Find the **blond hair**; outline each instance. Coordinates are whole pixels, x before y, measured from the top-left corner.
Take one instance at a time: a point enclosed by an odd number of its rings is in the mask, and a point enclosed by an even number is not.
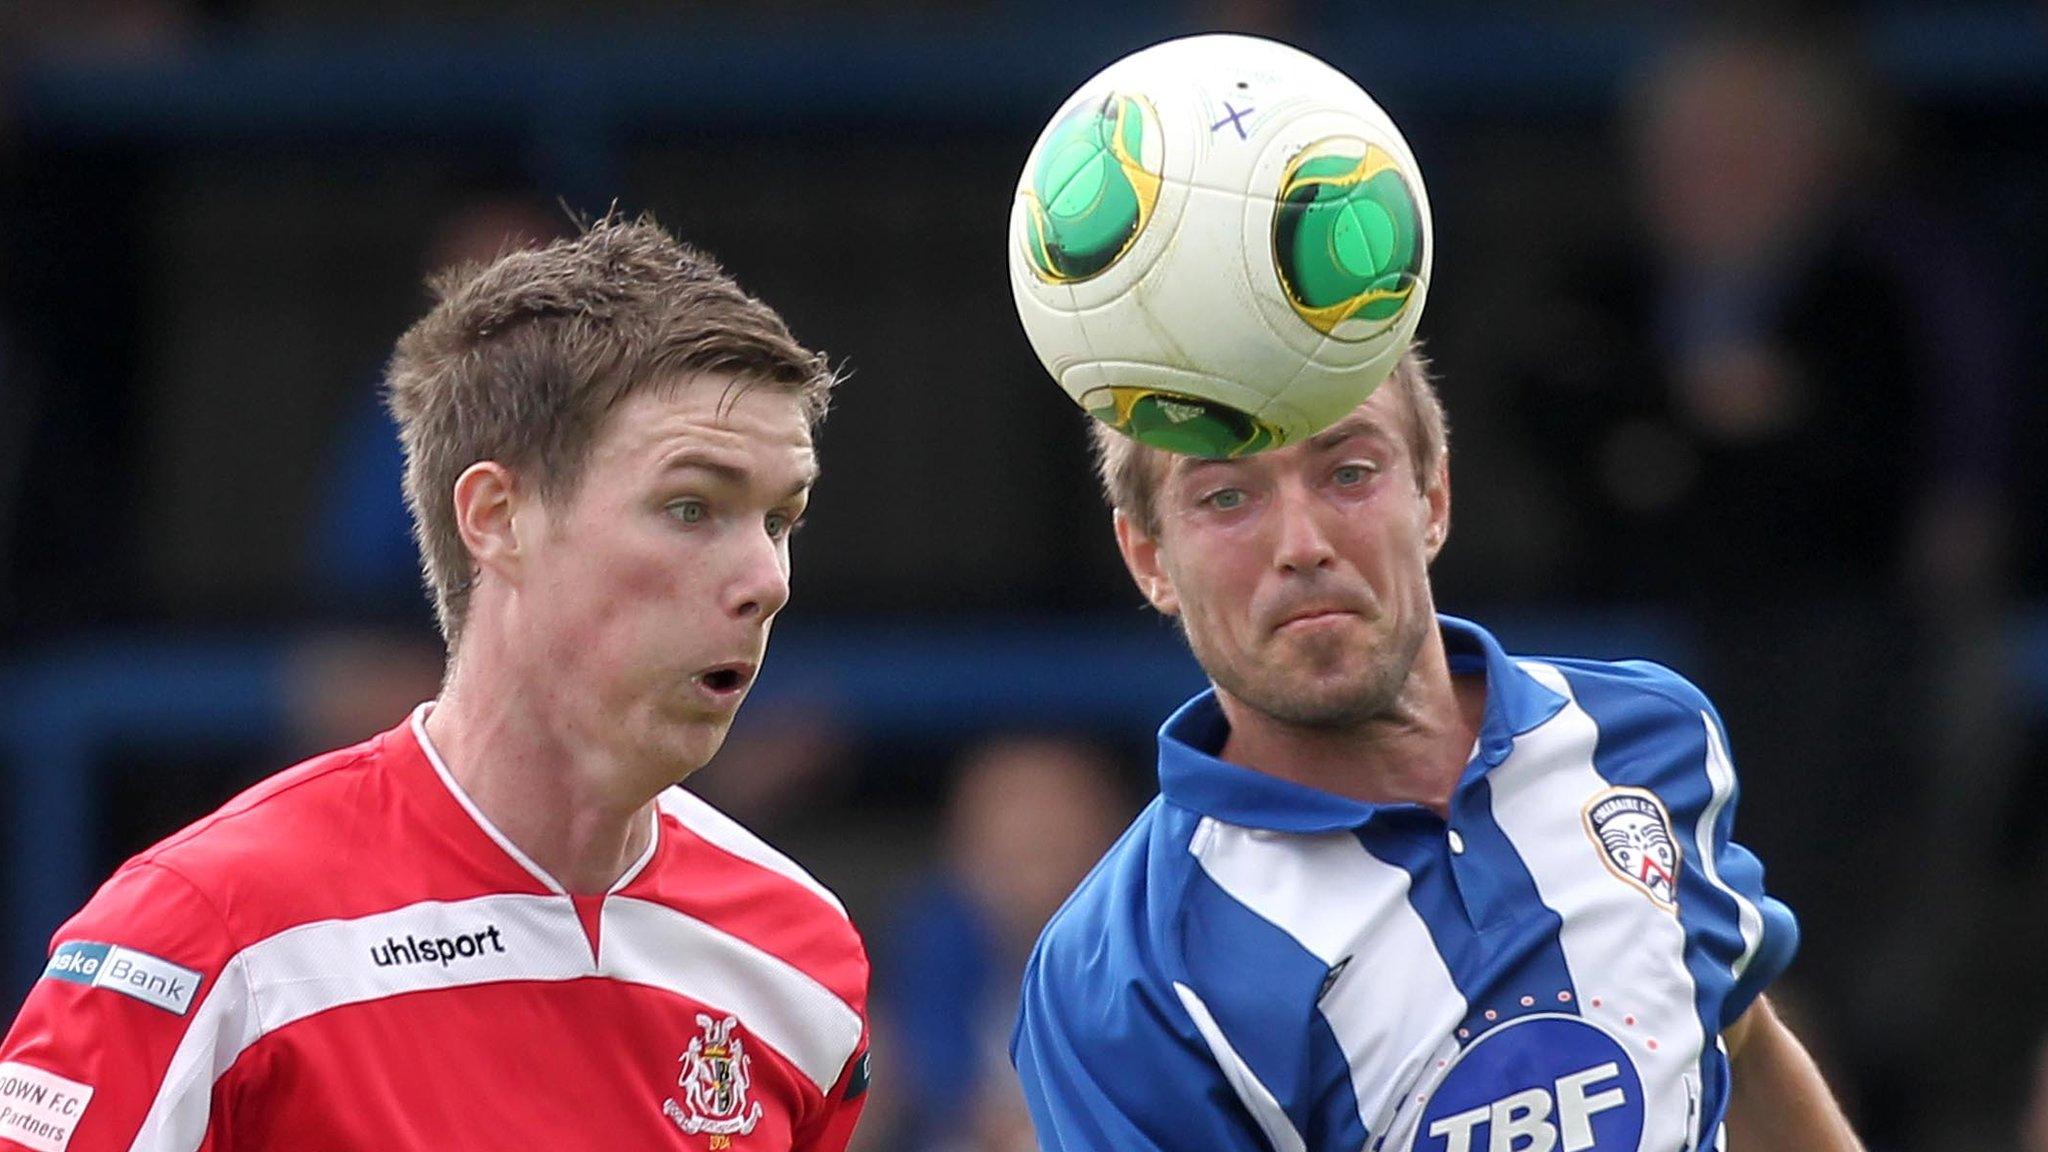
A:
[[[1154,500],[1170,453],[1141,443],[1096,420],[1090,420],[1093,457],[1105,498],[1112,508],[1126,515],[1149,536],[1157,536],[1159,522]],[[1404,398],[1409,415],[1409,447],[1418,491],[1427,493],[1435,487],[1441,462],[1448,451],[1448,421],[1425,355],[1413,345],[1399,359],[1383,387],[1392,388]]]

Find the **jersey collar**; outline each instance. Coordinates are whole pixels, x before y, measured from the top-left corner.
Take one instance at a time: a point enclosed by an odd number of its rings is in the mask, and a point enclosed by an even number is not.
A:
[[[411,737],[414,745],[431,767],[440,784],[479,830],[485,834],[507,857],[548,890],[559,895],[569,895],[563,885],[537,862],[530,857],[481,810],[459,783],[431,739],[425,723],[435,706],[434,700],[417,706],[400,731]],[[649,803],[646,811],[651,833],[647,847],[607,890],[607,894],[617,893],[640,875],[654,858],[661,840],[661,823],[656,804]]]
[[[1163,723],[1158,736],[1161,793],[1167,801],[1235,825],[1301,833],[1347,830],[1364,825],[1380,807],[1285,780],[1218,758],[1229,727],[1211,688],[1190,700]],[[1453,674],[1485,673],[1488,691],[1475,753],[1459,786],[1467,787],[1509,756],[1515,738],[1547,722],[1567,701],[1523,671],[1484,628],[1459,618],[1437,616]]]

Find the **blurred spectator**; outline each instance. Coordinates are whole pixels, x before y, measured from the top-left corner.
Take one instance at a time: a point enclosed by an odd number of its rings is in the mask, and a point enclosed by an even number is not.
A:
[[[1820,46],[1731,32],[1696,41],[1656,62],[1634,92],[1628,119],[1642,232],[1612,227],[1609,245],[1553,274],[1556,326],[1517,335],[1529,343],[1512,381],[1543,470],[1568,513],[1568,586],[1582,595],[1670,600],[1707,613],[1754,606],[1760,597],[1890,599],[1910,572],[1955,585],[1985,580],[1996,561],[2002,422],[2015,365],[2002,307],[1935,208],[1922,202],[1911,166],[1885,164],[1888,148],[1865,88],[1844,61]]]
[[[1133,814],[1112,761],[1102,750],[1068,737],[1038,736],[995,739],[966,753],[944,815],[943,858],[938,870],[906,900],[878,960],[876,994],[889,1035],[877,1041],[878,1079],[895,1077],[893,1104],[901,1113],[892,1146],[920,1152],[1024,1152],[1034,1146],[1031,1127],[1006,1056],[1023,968],[1039,931]]]
[[[375,382],[367,381],[343,418],[309,542],[312,586],[325,607],[426,620],[428,608],[402,490],[404,460],[396,429],[382,402],[380,364]],[[543,243],[564,235],[565,219],[532,199],[505,195],[470,200],[455,208],[436,225],[423,258],[423,277],[462,264],[487,262],[506,252]]]
[[[299,642],[286,666],[293,748],[316,749],[346,744],[387,727],[391,717],[436,694],[442,673],[442,648],[431,630],[431,615],[402,490],[404,461],[395,426],[382,403],[380,380],[367,380],[341,423],[327,480],[307,540],[310,591],[315,614],[343,622]],[[534,201],[510,195],[475,199],[458,206],[435,227],[422,264],[426,275],[459,264],[487,262],[506,252],[547,242],[563,233],[566,221]]]
[[[1800,973],[1834,1000],[1831,1013],[1858,1024],[1844,1063],[1901,1091],[1867,1091],[1873,1107],[1910,1113],[1914,1070],[1945,1013],[1940,992],[1899,1003],[1898,987],[1951,988],[1991,855],[1984,828],[2016,759],[2001,678],[2006,449],[2017,357],[2007,309],[1941,199],[1940,173],[1919,171],[1843,51],[1847,38],[1795,40],[1730,29],[1692,40],[1656,61],[1633,92],[1627,120],[1643,232],[1610,266],[1587,260],[1554,270],[1555,325],[1531,333],[1509,380],[1564,539],[1561,587],[1581,599],[1648,601],[1687,612],[1699,639],[1698,679],[1720,703],[1745,774],[1744,833],[1773,862],[1774,882],[1807,924]],[[1846,843],[1813,843],[1814,812],[1854,811],[1863,834]],[[1894,892],[1889,914],[1872,924],[1868,892]]]
[[[2044,1037],[2035,1057],[2024,1113],[2021,1118],[2020,1152],[2048,1152],[2048,1037]]]
[[[793,695],[770,696],[750,702],[737,719],[718,755],[689,781],[689,789],[761,836],[772,839],[786,851],[792,848],[779,838],[793,831],[799,817],[815,815],[842,799],[854,773],[860,733],[824,702]],[[772,659],[765,674],[772,677],[778,665]],[[843,897],[851,900],[853,893],[840,888]]]
[[[12,20],[0,16],[0,32],[14,31],[34,53],[96,61],[135,58],[165,53],[187,41],[200,19],[199,5],[186,0],[10,0],[20,6]]]

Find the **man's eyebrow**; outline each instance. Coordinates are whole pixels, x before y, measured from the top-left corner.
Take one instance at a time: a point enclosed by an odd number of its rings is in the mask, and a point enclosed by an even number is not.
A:
[[[1316,450],[1329,450],[1355,437],[1366,437],[1388,440],[1392,439],[1391,435],[1375,421],[1368,417],[1355,415],[1342,419],[1328,429],[1310,438],[1309,445]]]
[[[1174,453],[1161,478],[1166,480],[1177,473],[1182,476],[1195,475],[1229,466],[1238,462],[1232,458],[1198,456],[1190,454]]]
[[[727,483],[742,485],[750,480],[752,473],[745,465],[693,450],[685,450],[665,459],[658,470],[663,474],[680,471],[693,470],[706,472]],[[792,497],[803,493],[815,485],[820,475],[820,467],[814,458],[807,461],[797,480],[788,489],[787,496]]]
[[[742,482],[751,474],[744,466],[698,452],[686,450],[667,457],[660,464],[659,471],[663,473],[687,470],[697,470],[707,472],[727,481]]]

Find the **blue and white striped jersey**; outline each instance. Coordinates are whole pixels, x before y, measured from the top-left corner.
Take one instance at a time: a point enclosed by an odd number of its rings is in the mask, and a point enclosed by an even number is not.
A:
[[[1217,760],[1227,727],[1212,694],[1197,697],[1167,721],[1159,735],[1161,792],[1046,928],[1027,971],[1013,1053],[1043,1149],[1063,1152],[1154,1149],[1379,1152],[1670,1152],[1718,1147],[1730,1076],[1720,1034],[1791,960],[1798,932],[1790,910],[1764,893],[1760,862],[1730,839],[1737,785],[1718,717],[1695,686],[1653,663],[1511,658],[1477,625],[1440,617],[1453,672],[1488,678],[1482,731],[1444,819],[1418,805],[1368,805]]]

